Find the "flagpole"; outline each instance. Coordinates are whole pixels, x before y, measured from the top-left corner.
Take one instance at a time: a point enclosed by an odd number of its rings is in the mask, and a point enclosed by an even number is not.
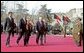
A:
[[[64,39],[66,36],[66,25],[64,25]]]
[[[64,39],[66,36],[66,23],[67,25],[66,21],[67,20],[63,20],[64,30],[63,29],[64,35]],[[65,17],[63,18],[65,19]]]

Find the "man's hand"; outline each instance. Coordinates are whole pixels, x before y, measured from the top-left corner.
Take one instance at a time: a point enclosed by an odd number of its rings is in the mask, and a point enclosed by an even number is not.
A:
[[[79,31],[78,34],[79,35],[80,35]]]
[[[38,32],[37,30],[36,33]]]
[[[19,29],[19,32],[23,31],[21,30],[23,29]]]

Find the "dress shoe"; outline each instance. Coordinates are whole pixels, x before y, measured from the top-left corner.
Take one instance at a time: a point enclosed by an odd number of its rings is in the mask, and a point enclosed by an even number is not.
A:
[[[7,45],[5,46],[10,47],[10,45]]]

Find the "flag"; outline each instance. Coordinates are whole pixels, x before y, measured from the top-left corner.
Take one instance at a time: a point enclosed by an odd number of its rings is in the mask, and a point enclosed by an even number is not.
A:
[[[70,22],[70,20],[66,15],[67,22]]]
[[[60,17],[58,15],[54,14],[54,18],[60,21],[61,21]]]
[[[67,16],[63,16],[63,21],[71,22],[70,21],[70,20]]]
[[[69,22],[70,22],[70,20],[67,16],[63,16],[63,21],[65,25]]]
[[[57,24],[61,24],[60,23],[58,19],[55,19],[55,23]]]
[[[55,14],[54,15],[54,19],[56,19],[56,23],[59,24],[60,24],[61,19],[60,18],[60,17]]]

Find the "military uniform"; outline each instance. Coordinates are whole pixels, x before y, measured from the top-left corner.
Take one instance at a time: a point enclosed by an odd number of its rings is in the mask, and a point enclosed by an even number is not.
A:
[[[81,23],[74,23],[72,33],[74,39],[77,45],[81,45],[81,37],[82,25]]]

